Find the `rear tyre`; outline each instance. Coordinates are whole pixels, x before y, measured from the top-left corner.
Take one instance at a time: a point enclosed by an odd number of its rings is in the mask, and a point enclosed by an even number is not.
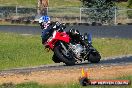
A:
[[[96,51],[94,51],[96,52],[92,51],[89,56],[88,62],[89,61],[92,63],[99,63],[101,58],[100,54]]]
[[[54,52],[55,54],[59,59],[60,60],[68,66],[74,65],[75,63],[75,59],[69,55],[69,56],[62,52],[64,51],[62,47],[61,46],[57,46],[54,48]]]

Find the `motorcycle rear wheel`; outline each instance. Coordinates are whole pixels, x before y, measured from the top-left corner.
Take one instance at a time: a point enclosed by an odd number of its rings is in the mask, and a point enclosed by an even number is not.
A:
[[[69,57],[63,53],[63,50],[61,46],[57,46],[54,48],[54,52],[55,54],[59,59],[60,60],[68,66],[75,65],[75,59],[70,57]]]

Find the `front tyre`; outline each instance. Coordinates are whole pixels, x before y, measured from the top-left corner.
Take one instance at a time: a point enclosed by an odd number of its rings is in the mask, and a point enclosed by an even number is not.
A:
[[[101,58],[100,54],[98,54],[100,53],[96,51],[92,51],[89,55],[89,57],[88,61],[90,61],[92,63],[99,63],[99,62]]]
[[[63,52],[65,52],[63,48],[61,46],[57,46],[54,48],[54,52],[55,54],[59,59],[60,60],[68,66],[74,65],[75,63],[75,59],[74,58],[69,55],[71,54],[67,55]]]
[[[60,63],[61,62],[55,54],[54,54],[52,58],[52,60],[56,63]]]

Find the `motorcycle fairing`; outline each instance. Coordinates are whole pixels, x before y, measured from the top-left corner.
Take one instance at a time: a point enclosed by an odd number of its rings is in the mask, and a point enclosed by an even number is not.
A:
[[[48,39],[47,44],[51,49],[53,49],[55,44],[59,41],[63,41],[64,42],[69,43],[71,39],[67,33],[66,32],[62,32],[54,31],[53,36],[52,37]]]

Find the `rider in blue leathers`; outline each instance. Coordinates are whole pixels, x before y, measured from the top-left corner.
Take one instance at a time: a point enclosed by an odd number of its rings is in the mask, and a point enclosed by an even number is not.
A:
[[[46,44],[45,43],[47,40],[52,34],[54,30],[56,30],[63,31],[59,28],[65,28],[61,26],[64,26],[60,24],[62,23],[57,22],[59,21],[53,22],[52,23],[49,16],[43,16],[39,19],[39,23],[42,30],[42,36],[41,34],[42,40],[42,44]]]
[[[43,16],[39,19],[39,23],[42,30],[42,35],[41,33],[42,40],[42,44],[44,44],[46,40],[47,40],[50,35],[50,31],[51,32],[49,25],[50,27],[51,20],[50,22],[50,17],[46,15],[47,16]]]

